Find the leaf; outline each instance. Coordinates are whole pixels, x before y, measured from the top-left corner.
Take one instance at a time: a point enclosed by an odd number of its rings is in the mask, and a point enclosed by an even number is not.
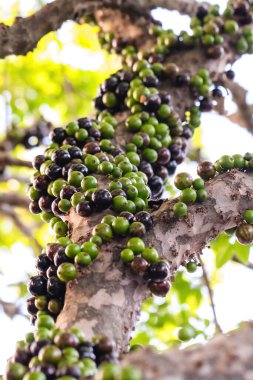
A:
[[[214,240],[211,244],[212,249],[216,256],[216,268],[220,268],[224,265],[231,259],[233,255],[233,251],[230,243],[229,242],[229,236],[223,233],[218,238]]]
[[[234,246],[234,254],[239,261],[246,265],[249,263],[249,258],[250,250],[251,246],[249,245],[242,245],[236,241],[235,245]]]
[[[211,244],[212,249],[216,255],[216,264],[217,268],[220,268],[235,256],[238,260],[245,264],[248,264],[249,257],[251,245],[244,245],[240,244],[236,239],[234,242],[231,242],[231,236],[229,236],[224,233],[222,233],[218,238],[214,240]]]

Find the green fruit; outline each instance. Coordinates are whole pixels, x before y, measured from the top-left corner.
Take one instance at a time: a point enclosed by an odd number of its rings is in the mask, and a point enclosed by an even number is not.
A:
[[[92,260],[93,260],[97,257],[99,252],[98,251],[96,244],[92,242],[86,242],[84,244],[83,242],[82,248],[81,246],[83,252],[88,253]]]
[[[101,237],[103,241],[108,241],[112,239],[113,235],[112,231],[111,226],[105,223],[100,223],[95,226],[92,232],[93,235],[97,235]]]
[[[62,356],[62,352],[61,351],[57,346],[53,345],[50,345],[46,346],[41,349],[40,350],[38,356],[40,361],[43,363],[57,364],[60,360]]]
[[[197,265],[195,261],[189,261],[186,266],[188,272],[190,273],[194,273],[197,269]]]
[[[188,341],[195,337],[195,330],[190,326],[186,326],[182,328],[181,328],[178,333],[178,338],[183,341]]]
[[[123,217],[116,217],[112,223],[112,228],[115,233],[121,235],[125,235],[127,232],[129,228],[129,223],[127,219]]]
[[[139,238],[135,237],[134,237],[130,239],[127,244],[127,247],[135,253],[133,254],[141,254],[145,248],[145,245],[143,240]]]
[[[231,157],[234,159],[234,167],[237,168],[244,168],[245,164],[245,161],[243,156],[239,154],[235,154]]]
[[[72,243],[68,245],[65,250],[65,254],[70,258],[74,258],[80,251],[81,249],[79,245],[77,244]]]
[[[195,190],[197,190],[204,189],[205,185],[205,184],[202,178],[196,178],[193,182],[193,186]]]
[[[226,170],[230,170],[230,169],[234,168],[234,158],[231,156],[227,155],[223,155],[219,160],[219,162],[222,168]]]
[[[7,366],[6,373],[6,380],[23,380],[24,377],[27,370],[27,368],[23,366],[23,365],[19,363],[15,363],[9,362]]]
[[[224,29],[226,33],[233,35],[237,33],[239,29],[239,27],[237,22],[233,20],[227,20],[224,25]]]
[[[80,203],[81,203],[82,200],[84,200],[84,194],[80,192],[75,192],[77,193],[74,193],[71,197],[70,201],[72,206],[75,207]]]
[[[97,179],[95,177],[91,176],[88,176],[84,178],[83,179],[81,183],[81,186],[84,191],[86,191],[90,189],[96,188],[97,186]],[[75,195],[78,193],[74,194]]]
[[[61,236],[65,236],[67,234],[68,230],[68,228],[66,224],[62,221],[59,221],[54,224],[53,229],[56,234],[56,235]]]
[[[85,159],[84,162],[87,167],[90,170],[88,171],[95,172],[97,170],[98,166],[100,163],[99,159],[96,156],[88,154]],[[82,188],[84,187],[81,184]]]
[[[199,202],[203,202],[207,200],[208,198],[208,194],[206,190],[204,189],[201,189],[197,190],[197,199]]]
[[[134,258],[134,253],[131,249],[127,248],[123,250],[122,250],[120,254],[121,259],[124,263],[131,262]]]
[[[29,373],[28,373],[24,376],[23,380],[45,380],[47,379],[45,375],[43,375],[45,374],[39,371],[34,371]]]
[[[243,217],[245,221],[249,224],[253,224],[253,210],[245,210],[243,214]]]
[[[60,211],[64,212],[68,212],[70,210],[71,206],[71,204],[69,200],[67,199],[61,199],[58,204],[58,207]]]
[[[68,178],[68,183],[73,186],[80,187],[82,181],[84,177],[83,173],[82,173],[78,171],[73,171],[69,173]]]
[[[169,117],[171,113],[171,109],[169,105],[165,104],[164,104],[160,105],[160,106],[157,112],[157,113],[160,118],[165,119]]]
[[[142,121],[138,116],[134,115],[132,116],[130,116],[126,121],[126,126],[131,132],[135,132],[139,131],[142,125]]]
[[[186,204],[195,202],[197,197],[197,194],[195,190],[191,188],[185,188],[187,189],[183,189],[181,194],[180,197],[181,202],[187,203]]]
[[[150,262],[157,262],[159,259],[159,255],[156,249],[152,247],[150,248],[149,249],[148,247],[144,249],[141,254],[144,259]]]
[[[109,108],[112,108],[116,106],[118,102],[117,98],[115,94],[111,92],[108,92],[104,94],[102,100],[105,106]]]
[[[41,315],[36,321],[36,326],[37,328],[41,328],[52,329],[54,326],[54,319],[48,315]]]
[[[190,174],[186,173],[181,173],[177,174],[174,180],[174,183],[176,187],[180,190],[191,187],[193,180]]]
[[[134,368],[130,366],[126,367],[123,367],[121,371],[121,380],[142,380],[142,376],[140,371],[139,370]]]
[[[173,211],[175,216],[177,217],[181,217],[186,215],[188,211],[187,206],[185,203],[181,202],[177,202],[173,207]]]
[[[92,261],[91,257],[88,253],[82,252],[78,253],[75,257],[75,263],[82,266],[86,266],[90,265]]]
[[[72,122],[68,123],[68,124],[65,129],[67,134],[67,135],[72,136],[79,130],[79,127],[77,123],[75,122]]]
[[[57,275],[60,280],[64,282],[67,282],[75,279],[77,275],[76,269],[74,265],[75,264],[67,263],[63,263],[58,267],[57,271]]]
[[[114,210],[119,212],[124,211],[127,204],[127,200],[124,196],[118,195],[115,197],[114,197],[112,201]]]

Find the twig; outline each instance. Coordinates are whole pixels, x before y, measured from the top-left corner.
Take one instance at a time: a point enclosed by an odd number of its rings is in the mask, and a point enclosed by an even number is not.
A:
[[[27,209],[29,206],[29,201],[27,197],[24,197],[24,196],[14,192],[12,192],[8,193],[0,194],[0,205],[7,205],[25,208]]]
[[[228,116],[228,118],[232,121],[237,123],[241,126],[245,127],[251,133],[253,133],[253,104],[248,104],[247,101],[247,97],[248,91],[239,84],[235,82],[226,80],[224,84],[226,88],[227,88],[231,91],[233,99],[236,104],[238,108],[237,112],[233,114]]]
[[[32,163],[29,161],[22,160],[17,158],[13,157],[6,153],[0,153],[0,165],[1,167],[10,166],[18,166],[23,167],[32,168]]]
[[[16,226],[21,230],[21,232],[31,240],[32,240],[38,250],[40,251],[42,248],[41,246],[31,233],[31,229],[25,225],[23,223],[20,219],[16,213],[10,206],[4,204],[0,206],[0,213],[2,213],[11,218]]]
[[[246,264],[242,262],[236,257],[235,256],[232,258],[232,262],[233,261],[239,264],[240,264],[249,269],[253,270],[253,263],[250,263]]]
[[[0,299],[0,305],[2,308],[5,314],[9,316],[11,318],[15,317],[17,315],[23,315],[23,313],[21,311],[20,306],[17,305],[13,303],[7,302],[4,301]]]
[[[0,183],[6,182],[11,180],[15,180],[21,183],[28,184],[30,182],[29,178],[25,176],[15,175],[11,173],[7,173],[5,172],[1,175],[0,176]]]
[[[199,260],[202,268],[204,281],[205,281],[205,284],[208,290],[210,301],[214,319],[215,327],[216,325],[216,330],[220,332],[221,333],[223,333],[222,329],[218,321],[215,306],[213,296],[213,292],[208,276],[205,266],[199,254],[198,256]]]

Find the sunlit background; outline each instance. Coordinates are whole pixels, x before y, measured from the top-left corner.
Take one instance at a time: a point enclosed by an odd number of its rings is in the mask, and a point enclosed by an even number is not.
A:
[[[4,138],[5,132],[18,133],[42,118],[58,126],[72,119],[92,113],[93,109],[91,101],[99,84],[120,66],[118,60],[100,49],[97,38],[97,27],[75,25],[73,22],[66,22],[57,33],[50,33],[41,40],[37,49],[25,57],[10,57],[0,62],[0,137]],[[0,214],[0,301],[17,304],[20,314],[11,318],[2,310],[0,314],[0,374],[14,349],[15,342],[23,338],[24,334],[32,329],[26,315],[24,306],[27,295],[26,282],[29,275],[34,272],[34,255],[40,254],[35,238],[42,247],[54,237],[39,217],[30,216],[25,209],[17,209],[17,215],[33,233],[34,239],[21,232],[12,221]],[[173,345],[178,345],[177,332],[179,327],[191,324],[197,331],[197,338],[189,343],[202,342],[213,336],[215,328],[207,289],[204,285],[201,267],[193,274],[187,274],[185,270],[179,271],[173,290],[166,299],[155,298],[147,301],[144,305],[140,323],[135,334],[133,343],[149,344],[159,349],[165,349]],[[250,247],[242,248],[234,240],[222,235],[211,247],[204,250],[204,259],[211,284],[214,290],[214,299],[219,323],[225,332],[235,328],[241,322],[252,318],[253,298],[249,296],[249,289],[253,288],[253,271],[247,268],[248,262],[253,259]],[[201,156],[214,161],[223,154],[252,152],[252,135],[229,119],[212,113],[202,117],[202,126],[195,134],[193,151],[201,150]],[[37,10],[49,1],[29,0],[0,0],[0,20],[11,24],[16,15],[26,16]],[[253,76],[251,72],[253,65],[253,57],[245,55],[233,67],[236,73],[235,80],[248,90],[248,100],[253,102]],[[8,174],[10,179],[0,183],[0,192],[13,191],[24,193],[29,176],[26,170],[11,168]],[[163,9],[158,9],[153,12],[155,17],[162,21],[164,28],[173,28],[177,31],[189,29],[189,18]],[[12,153],[16,156],[30,161],[42,148],[26,150],[18,144]],[[178,169],[196,173],[196,162],[189,160]],[[229,116],[236,112],[236,106],[228,95],[226,102],[226,107]],[[235,257],[243,264],[238,264],[231,260]],[[227,1],[219,1],[222,8]]]

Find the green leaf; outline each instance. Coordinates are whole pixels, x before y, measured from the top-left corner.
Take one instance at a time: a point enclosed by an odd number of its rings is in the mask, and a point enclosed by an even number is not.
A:
[[[249,263],[249,258],[250,250],[251,246],[249,245],[242,245],[236,241],[236,242],[234,245],[234,254],[239,261],[246,265]]]
[[[216,268],[220,268],[224,265],[232,258],[233,254],[233,246],[230,244],[229,239],[230,237],[223,233],[217,238],[211,244],[212,249],[216,256]]]

